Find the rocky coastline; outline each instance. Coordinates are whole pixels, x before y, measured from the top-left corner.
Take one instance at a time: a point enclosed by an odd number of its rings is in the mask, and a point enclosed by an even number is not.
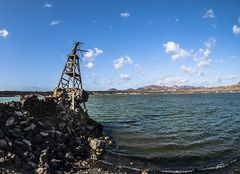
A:
[[[84,110],[71,111],[66,103],[66,99],[50,97],[48,98],[40,99],[35,95],[29,95],[19,102],[0,103],[0,163],[1,173],[35,173],[39,174],[52,173],[82,173],[91,169],[100,173],[102,169],[94,168],[95,163],[101,156],[104,150],[105,144],[112,143],[111,138],[102,136],[102,125],[90,118]]]

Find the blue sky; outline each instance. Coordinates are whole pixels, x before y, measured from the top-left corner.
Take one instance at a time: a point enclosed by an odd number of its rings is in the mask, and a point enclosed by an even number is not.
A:
[[[68,53],[73,45],[74,40],[85,41],[84,48],[90,51],[82,60],[81,65],[84,87],[88,90],[105,90],[113,87],[118,89],[135,88],[151,84],[172,86],[173,85],[216,86],[234,84],[240,81],[240,1],[236,0],[136,0],[53,0],[46,1],[42,0],[35,1],[31,0],[0,0],[0,90],[52,90],[57,84]]]

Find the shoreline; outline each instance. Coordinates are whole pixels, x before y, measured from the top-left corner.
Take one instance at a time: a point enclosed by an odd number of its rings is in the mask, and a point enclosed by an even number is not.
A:
[[[184,94],[182,95],[189,94],[231,94],[240,93],[240,88],[239,90],[233,91],[223,90],[225,91],[193,91],[175,92],[168,92],[150,91],[141,91],[135,92],[137,91],[132,92],[126,91],[118,91],[114,92],[106,91],[90,91],[89,94],[91,96],[109,96],[128,95],[146,95],[150,94],[157,95],[179,95]],[[53,93],[51,92],[43,92],[33,91],[35,92],[30,91],[26,92],[16,91],[12,91],[11,90],[12,94],[6,93],[3,92],[5,91],[0,91],[0,97],[20,97],[23,95],[28,95],[35,94],[41,97],[47,97],[51,95]]]

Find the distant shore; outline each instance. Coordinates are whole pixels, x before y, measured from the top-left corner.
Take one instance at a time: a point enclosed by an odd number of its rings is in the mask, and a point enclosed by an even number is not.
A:
[[[240,93],[240,85],[233,85],[231,86],[227,86],[213,87],[207,88],[203,87],[199,88],[190,88],[184,89],[172,87],[167,87],[159,89],[140,89],[122,90],[118,90],[110,91],[112,90],[104,91],[89,91],[90,95],[129,95],[148,94],[195,94],[214,93]],[[42,96],[48,96],[52,95],[52,91],[0,91],[0,97],[11,97],[25,95],[34,94],[32,93]]]

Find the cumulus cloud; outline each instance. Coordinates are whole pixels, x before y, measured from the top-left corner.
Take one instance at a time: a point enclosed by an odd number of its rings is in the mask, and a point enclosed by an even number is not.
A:
[[[94,67],[94,63],[90,62],[89,61],[86,65],[86,67],[91,69],[92,68]]]
[[[114,60],[113,64],[115,68],[115,69],[119,69],[123,67],[125,65],[129,64],[133,64],[133,62],[131,58],[132,57],[130,57],[126,55],[127,56],[122,56],[119,58],[115,60]]]
[[[130,16],[130,15],[127,11],[125,12],[120,13],[121,18],[122,17],[126,17],[125,18]]]
[[[103,54],[103,50],[98,48],[93,48],[95,49],[89,49],[88,52],[87,51],[84,55],[84,60],[89,61],[95,61],[96,57],[102,54]]]
[[[5,29],[0,29],[0,37],[7,38],[9,34],[9,32]]]
[[[203,18],[211,18],[212,19],[216,17],[214,13],[213,9],[209,9],[207,10],[206,10],[203,16]]]
[[[44,3],[43,8],[51,8],[52,6],[52,4],[50,3]]]
[[[127,74],[120,74],[120,80],[123,81],[127,81],[131,80],[131,77]]]
[[[236,25],[234,25],[232,29],[232,32],[236,35],[240,34],[240,27],[239,27]]]
[[[61,23],[59,22],[61,21],[57,20],[55,21],[51,21],[49,25],[51,26],[55,26]]]
[[[172,53],[171,59],[175,61],[175,60],[183,58],[188,57],[190,56],[190,52],[186,50],[181,48],[180,46],[181,45],[172,41],[170,41],[164,44],[163,45],[164,49],[165,47],[165,52],[168,53]]]
[[[202,67],[207,66],[211,64],[212,60],[210,57],[211,51],[211,49],[215,47],[216,42],[216,38],[212,37],[211,37],[204,43],[205,47],[206,48],[201,48],[193,55],[193,59],[197,64],[198,67]]]

